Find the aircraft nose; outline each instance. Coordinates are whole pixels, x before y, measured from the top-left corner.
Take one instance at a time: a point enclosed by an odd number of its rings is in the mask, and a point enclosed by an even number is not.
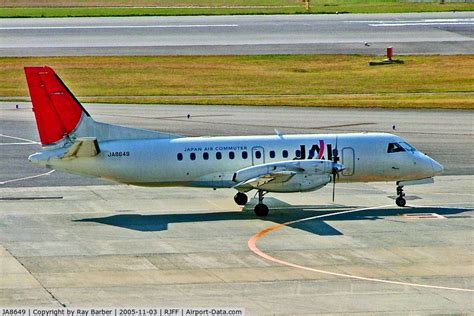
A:
[[[433,170],[436,176],[437,175],[441,175],[443,173],[444,169],[443,165],[442,165],[436,161],[432,159],[431,162]]]

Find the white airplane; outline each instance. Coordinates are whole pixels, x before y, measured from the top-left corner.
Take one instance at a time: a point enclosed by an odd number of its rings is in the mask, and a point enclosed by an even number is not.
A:
[[[333,199],[336,181],[349,182],[395,181],[397,185],[396,205],[404,207],[406,203],[403,190],[404,185],[433,183],[433,176],[442,174],[444,166],[417,150],[397,135],[377,133],[284,135],[278,132],[271,136],[193,137],[183,137],[160,132],[119,126],[94,121],[88,113],[50,67],[24,67],[43,151],[30,155],[31,162],[56,170],[108,179],[122,183],[148,187],[182,186],[216,188],[233,188],[238,191],[234,198],[237,205],[244,205],[249,201],[246,192],[256,189],[259,203],[253,208],[257,216],[266,216],[270,209],[263,203],[264,195],[269,192],[302,192],[318,190],[333,181]]]

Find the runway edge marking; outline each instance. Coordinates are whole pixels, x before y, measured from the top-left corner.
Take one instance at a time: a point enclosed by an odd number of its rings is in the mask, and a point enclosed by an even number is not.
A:
[[[258,239],[270,232],[275,231],[283,227],[294,224],[312,220],[345,214],[352,213],[374,209],[378,209],[393,206],[391,205],[383,205],[385,206],[370,207],[338,212],[334,213],[314,216],[284,223],[268,227],[254,235],[248,240],[248,248],[257,255],[267,260],[280,264],[295,268],[324,274],[365,281],[407,286],[422,288],[426,288],[446,290],[466,292],[474,292],[474,289],[470,289],[450,287],[431,285],[406,282],[386,280],[382,279],[372,278],[340,273],[317,269],[304,266],[293,263],[276,258],[266,253],[257,247],[256,243]]]

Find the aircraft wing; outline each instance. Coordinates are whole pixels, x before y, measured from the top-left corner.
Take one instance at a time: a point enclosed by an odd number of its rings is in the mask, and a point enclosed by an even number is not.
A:
[[[93,137],[84,137],[82,138],[78,138],[72,145],[64,154],[61,159],[81,157],[92,157],[96,156],[100,153],[100,149],[97,140],[97,138]]]
[[[293,176],[298,173],[294,171],[280,171],[266,174],[250,179],[241,182],[233,187],[239,190],[244,190],[244,191],[250,187],[257,189],[270,182],[277,183],[283,183],[289,181]]]
[[[296,160],[275,162],[258,165],[253,166],[236,171],[233,177],[233,181],[237,183],[234,188],[240,191],[249,191],[253,189],[264,189],[270,186],[280,185],[281,190],[297,190],[301,189],[300,184],[304,182],[310,186],[313,182],[314,187],[318,187],[329,182],[329,177],[332,173],[334,168],[341,171],[344,167],[340,164],[328,160],[312,159],[305,160]],[[292,189],[293,186],[297,189]]]

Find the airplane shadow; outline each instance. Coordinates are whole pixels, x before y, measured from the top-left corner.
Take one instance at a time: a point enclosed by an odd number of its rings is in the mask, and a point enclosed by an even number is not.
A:
[[[138,211],[128,210],[121,210],[120,212],[129,212],[134,214],[120,214],[103,217],[85,218],[72,221],[76,222],[90,222],[145,232],[164,231],[168,229],[168,225],[172,223],[211,222],[220,221],[243,220],[254,220],[258,219],[275,224],[279,224],[319,215],[335,213],[356,208],[355,206],[332,205],[289,205],[281,201],[269,197],[266,201],[270,208],[270,212],[268,216],[263,218],[258,218],[253,212],[252,201],[240,211],[209,212],[197,213],[177,213],[148,215],[136,214]],[[332,216],[323,220],[314,220],[288,225],[291,227],[306,231],[313,234],[323,236],[336,236],[344,234],[329,224],[325,221],[364,220],[378,220],[383,218],[399,216],[402,214],[425,213],[436,213],[440,215],[452,215],[462,213],[467,211],[466,209],[452,208],[435,208],[425,207],[409,208],[411,207],[401,208],[395,206],[392,208],[376,209]]]

